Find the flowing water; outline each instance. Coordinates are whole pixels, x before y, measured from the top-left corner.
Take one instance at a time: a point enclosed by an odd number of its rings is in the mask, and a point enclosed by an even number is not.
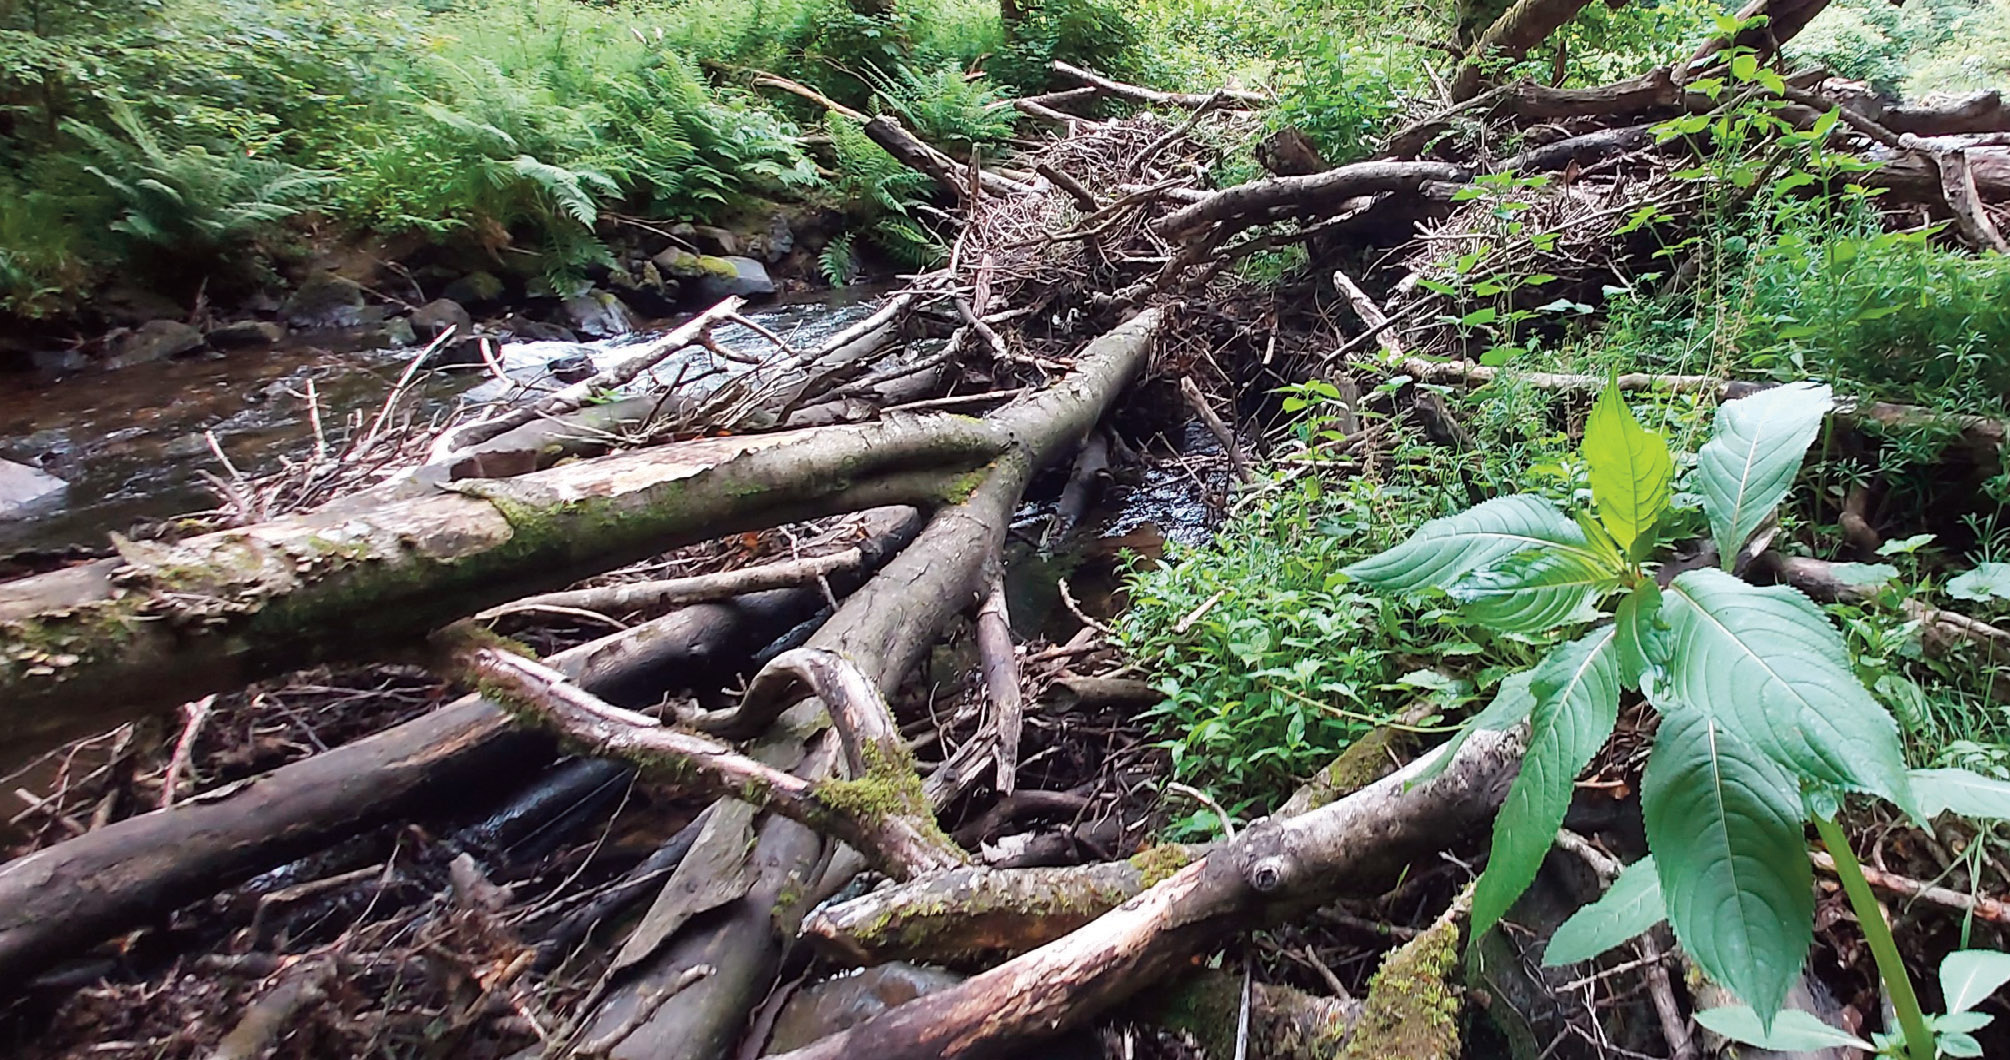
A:
[[[339,434],[353,418],[371,419],[416,353],[415,349],[342,352],[301,344],[273,351],[243,351],[55,380],[20,377],[0,380],[0,457],[39,468],[69,483],[61,502],[28,519],[0,519],[0,552],[104,546],[108,533],[213,507],[217,500],[203,475],[229,476],[225,461],[245,475],[259,475],[312,453],[316,441],[306,393],[312,381],[325,433]],[[552,370],[617,360],[670,329],[668,321],[619,338],[591,343],[501,343],[498,357],[515,384],[539,391],[562,385]],[[765,307],[747,316],[797,349],[809,349],[872,312],[877,300],[856,294]],[[418,384],[418,416],[443,418],[465,401],[493,401],[510,389],[483,371],[432,372]],[[654,381],[682,380],[699,391],[746,367],[695,348],[671,357],[655,370]],[[752,329],[732,324],[714,330],[720,345],[758,359],[775,353],[775,345]]]

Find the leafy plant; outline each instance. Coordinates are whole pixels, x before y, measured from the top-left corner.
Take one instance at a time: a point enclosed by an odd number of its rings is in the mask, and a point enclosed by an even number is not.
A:
[[[1533,494],[1505,496],[1424,525],[1405,543],[1347,568],[1350,575],[1387,593],[1445,590],[1473,621],[1512,634],[1591,626],[1503,689],[1466,731],[1529,725],[1526,757],[1496,823],[1491,857],[1474,893],[1473,934],[1488,930],[1531,883],[1569,806],[1575,778],[1610,736],[1623,689],[1638,688],[1662,716],[1642,782],[1643,811],[1656,880],[1677,938],[1705,972],[1750,1004],[1768,1031],[1805,959],[1815,909],[1802,825],[1811,817],[1835,859],[1892,996],[1912,1060],[1932,1060],[1934,1044],[1890,935],[1834,819],[1846,793],[1873,794],[1923,818],[1927,791],[1948,787],[1949,778],[1908,773],[1893,719],[1858,679],[1838,631],[1813,602],[1789,587],[1754,587],[1728,573],[1787,493],[1833,402],[1828,387],[1807,382],[1781,386],[1722,405],[1685,485],[1700,500],[1721,566],[1681,571],[1662,586],[1653,563],[1672,526],[1674,461],[1663,439],[1639,425],[1613,383],[1601,394],[1586,424],[1582,452],[1590,471],[1592,508],[1568,512]],[[1962,786],[2010,786],[1953,770]],[[1619,601],[1609,618],[1597,606],[1614,595]]]
[[[985,77],[968,75],[960,64],[950,60],[918,73],[904,64],[895,66],[891,75],[876,72],[868,77],[874,84],[879,103],[900,116],[922,139],[965,158],[973,146],[1001,142],[1013,132],[1014,112],[1003,103],[1002,94]]]

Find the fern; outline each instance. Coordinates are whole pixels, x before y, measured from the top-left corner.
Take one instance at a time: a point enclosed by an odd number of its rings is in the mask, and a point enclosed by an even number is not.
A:
[[[853,241],[851,233],[844,233],[829,241],[819,254],[818,259],[820,271],[828,283],[835,287],[847,286],[854,274]]]

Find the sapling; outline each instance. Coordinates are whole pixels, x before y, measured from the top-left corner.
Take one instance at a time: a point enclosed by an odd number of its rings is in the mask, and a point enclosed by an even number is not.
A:
[[[1684,484],[1706,516],[1718,563],[1661,577],[1676,532],[1675,463],[1665,439],[1641,425],[1611,384],[1589,412],[1582,445],[1591,487],[1590,507],[1567,512],[1540,495],[1512,494],[1426,524],[1401,545],[1349,567],[1348,575],[1389,593],[1445,590],[1473,620],[1505,633],[1531,635],[1567,627],[1584,630],[1530,670],[1504,680],[1493,701],[1460,732],[1529,726],[1525,760],[1496,821],[1490,857],[1473,897],[1472,937],[1490,929],[1531,883],[1562,823],[1578,775],[1613,732],[1623,690],[1638,689],[1661,717],[1640,790],[1650,857],[1627,869],[1607,895],[1562,926],[1547,956],[1556,963],[1587,959],[1667,919],[1695,964],[1749,1005],[1702,1013],[1706,1026],[1750,1042],[1808,1030],[1806,1015],[1780,1012],[1812,943],[1813,881],[1804,828],[1810,818],[1829,850],[1887,987],[1900,1028],[1884,1047],[1911,1060],[1963,1054],[1977,1017],[1948,999],[1950,1015],[1927,1019],[1836,817],[1848,794],[1881,797],[1920,822],[1946,809],[1989,818],[2010,814],[2010,784],[1957,770],[1907,770],[1894,719],[1858,679],[1841,635],[1814,602],[1791,587],[1751,585],[1733,574],[1741,556],[1788,492],[1834,401],[1827,385],[1796,382],[1723,404]],[[1969,1004],[2010,978],[2008,969]]]

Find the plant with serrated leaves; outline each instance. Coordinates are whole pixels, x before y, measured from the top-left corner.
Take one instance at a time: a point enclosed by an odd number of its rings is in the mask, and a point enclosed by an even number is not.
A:
[[[1609,898],[1629,913],[1596,937],[1613,945],[1665,917],[1700,968],[1751,1006],[1758,1028],[1768,1034],[1812,944],[1813,882],[1803,828],[1810,817],[1832,855],[1890,991],[1910,1060],[1932,1060],[1937,1050],[1891,937],[1835,819],[1846,793],[1876,795],[1921,820],[1947,808],[1999,816],[2010,809],[2010,785],[1957,770],[1907,770],[1893,718],[1855,676],[1843,639],[1815,603],[1788,586],[1756,587],[1730,573],[1789,490],[1834,401],[1827,385],[1795,382],[1724,404],[1685,484],[1700,501],[1721,566],[1683,570],[1664,581],[1655,559],[1673,532],[1674,461],[1663,437],[1640,426],[1613,382],[1592,407],[1581,444],[1591,486],[1591,507],[1568,513],[1539,495],[1508,495],[1426,524],[1403,544],[1348,568],[1350,576],[1393,594],[1437,588],[1461,603],[1468,618],[1506,633],[1526,635],[1589,626],[1528,671],[1511,677],[1438,760],[1447,762],[1469,732],[1529,726],[1525,758],[1495,824],[1491,857],[1474,891],[1473,937],[1491,929],[1532,881],[1563,821],[1576,778],[1609,738],[1626,689],[1638,689],[1662,717],[1641,787],[1652,870],[1635,868]]]

